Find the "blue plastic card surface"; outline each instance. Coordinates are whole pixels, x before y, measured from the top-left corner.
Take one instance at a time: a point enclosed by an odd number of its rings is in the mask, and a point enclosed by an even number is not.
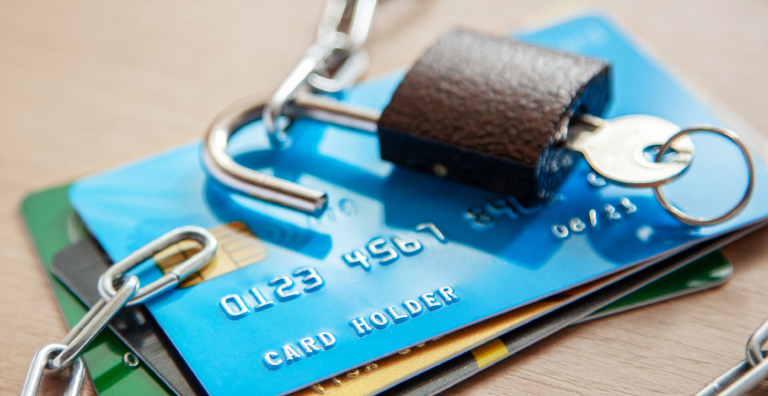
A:
[[[293,145],[283,151],[270,151],[262,124],[249,125],[232,141],[232,151],[239,163],[328,192],[330,208],[318,219],[235,194],[205,176],[199,161],[199,142],[82,179],[71,190],[71,201],[112,259],[119,259],[170,229],[190,223],[210,228],[232,221],[244,221],[263,242],[268,257],[257,263],[188,288],[178,288],[150,301],[147,305],[211,395],[285,393],[481,320],[638,263],[661,257],[767,216],[768,183],[764,166],[758,159],[755,194],[749,206],[736,218],[714,227],[692,228],[677,222],[659,206],[650,189],[630,189],[588,181],[589,168],[581,159],[551,203],[526,211],[497,195],[396,167],[379,159],[377,138],[302,119],[292,126]],[[540,31],[519,35],[522,40],[612,60],[614,67],[614,92],[607,118],[630,114],[653,114],[683,126],[698,123],[722,124],[721,120],[602,17],[583,17]],[[725,211],[739,199],[746,185],[745,165],[737,149],[718,137],[695,135],[695,161],[686,175],[665,189],[675,204],[698,216],[715,216]],[[369,81],[340,95],[341,99],[383,109],[401,77],[393,74]],[[141,273],[143,283],[161,274],[150,262]]]

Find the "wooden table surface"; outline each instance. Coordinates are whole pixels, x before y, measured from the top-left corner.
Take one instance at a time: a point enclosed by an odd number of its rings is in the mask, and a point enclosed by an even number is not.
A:
[[[0,2],[0,261],[0,395],[18,394],[32,354],[42,345],[59,340],[67,332],[16,215],[23,194],[60,183],[198,138],[217,113],[231,102],[254,93],[269,95],[312,41],[322,1],[101,1],[5,0]],[[446,392],[451,395],[571,395],[578,394],[601,395],[691,394],[744,356],[744,343],[751,333],[768,315],[768,230],[760,231],[724,249],[737,268],[732,282],[718,289],[567,329]],[[534,17],[588,5],[605,9],[645,43],[664,62],[704,96],[725,104],[760,131],[768,132],[768,4],[765,0],[605,1],[586,3],[506,0],[494,1],[382,0],[368,47],[371,57],[370,77],[410,63],[438,36],[456,25],[501,33],[528,23]],[[763,147],[752,147],[765,158]]]

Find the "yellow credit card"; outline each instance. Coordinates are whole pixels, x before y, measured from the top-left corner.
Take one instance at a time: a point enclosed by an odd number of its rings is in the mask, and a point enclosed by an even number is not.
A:
[[[315,396],[319,394],[339,396],[352,396],[375,395],[387,389],[465,352],[471,350],[480,367],[485,367],[509,355],[506,347],[497,337],[570,303],[620,279],[632,270],[626,270],[506,313],[392,355],[375,362],[293,393],[292,396]]]
[[[213,259],[208,264],[181,283],[179,287],[189,287],[261,261],[267,257],[267,252],[264,246],[255,234],[243,222],[232,222],[209,230],[216,238],[218,242],[218,249]],[[162,272],[166,273],[179,264],[199,251],[202,247],[198,242],[191,240],[184,240],[169,247],[155,254],[153,258]]]

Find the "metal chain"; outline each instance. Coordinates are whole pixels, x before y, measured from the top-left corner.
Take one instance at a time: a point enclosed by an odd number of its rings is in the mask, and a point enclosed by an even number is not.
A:
[[[21,391],[21,396],[36,396],[46,368],[57,372],[69,367],[69,379],[63,394],[67,396],[79,395],[85,373],[85,369],[80,356],[84,350],[101,332],[123,307],[142,302],[175,286],[208,263],[214,255],[217,248],[217,241],[211,233],[201,227],[186,226],[174,229],[132,253],[127,257],[114,265],[100,277],[98,284],[102,299],[93,306],[69,332],[60,343],[45,345],[34,355]],[[180,241],[192,239],[202,244],[202,249],[155,282],[143,287],[136,276],[126,276],[124,272],[143,262],[158,252]],[[115,284],[120,284],[116,291]]]
[[[283,107],[295,97],[296,93],[303,89],[311,89],[331,93],[340,91],[357,80],[368,67],[369,58],[363,46],[368,38],[376,5],[376,0],[328,0],[324,13],[319,24],[315,43],[306,51],[302,59],[276,90],[263,110],[263,120],[272,144],[276,147],[283,147],[290,141],[285,131],[286,123],[278,124],[278,120],[283,113]]]
[[[695,396],[737,396],[744,395],[764,381],[768,376],[768,359],[763,358],[767,352],[762,349],[765,344],[768,343],[768,320],[766,320],[750,337],[746,345],[746,358],[708,384],[705,388],[698,392]]]
[[[67,346],[56,357],[48,362],[47,368],[55,370],[60,370],[69,366],[79,357],[85,347],[87,347],[92,341],[107,325],[111,320],[126,304],[133,296],[140,287],[139,279],[135,276],[125,277],[125,281],[120,288],[117,294],[110,301],[101,300],[93,306],[79,322],[70,331],[60,343]]]
[[[85,371],[80,355],[83,351],[123,307],[142,303],[148,299],[176,286],[187,277],[210,261],[217,248],[216,239],[206,230],[199,227],[188,226],[175,229],[144,246],[109,268],[99,279],[98,290],[102,297],[71,330],[60,344],[49,344],[40,349],[35,355],[29,369],[21,392],[22,396],[34,396],[39,388],[45,369],[59,370],[70,367],[70,376],[64,395],[79,395]],[[289,141],[283,127],[278,129],[277,122],[285,106],[301,89],[311,89],[331,93],[340,91],[358,79],[368,67],[368,56],[363,47],[368,37],[377,0],[328,0],[324,14],[319,24],[315,43],[307,50],[303,58],[278,88],[263,111],[264,121],[273,145],[280,146]],[[156,253],[179,241],[189,239],[196,240],[203,245],[202,250],[186,260],[161,278],[143,287],[135,276],[124,276],[125,272],[148,259]],[[124,281],[116,291],[115,286],[120,280]]]

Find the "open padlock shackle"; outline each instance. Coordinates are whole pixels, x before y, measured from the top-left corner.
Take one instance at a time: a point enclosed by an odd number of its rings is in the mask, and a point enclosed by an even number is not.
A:
[[[246,99],[231,106],[218,116],[208,132],[203,153],[203,162],[209,173],[225,185],[259,199],[314,215],[321,215],[327,204],[327,196],[324,192],[271,176],[240,166],[226,153],[228,139],[244,125],[262,119],[272,146],[277,148],[284,147],[290,139],[278,121],[281,116],[297,117],[303,114],[319,120],[375,131],[375,123],[381,113],[361,109],[345,116],[320,103],[311,96],[305,101],[307,89],[330,93],[337,92],[352,85],[368,67],[368,55],[363,47],[370,33],[377,0],[328,0],[317,30],[316,40],[266,103],[259,100]],[[330,69],[334,69],[333,77],[329,77]],[[342,113],[351,108],[343,107]]]
[[[265,105],[261,99],[247,98],[232,105],[219,115],[210,128],[205,138],[202,156],[204,166],[211,175],[220,182],[236,190],[256,198],[316,216],[320,215],[327,206],[327,196],[325,192],[307,187],[293,182],[268,175],[237,164],[226,151],[229,139],[244,126],[262,118]],[[288,105],[283,108],[283,114],[292,118],[305,117],[347,127],[366,133],[376,133],[376,122],[380,116],[380,112],[367,108],[344,103],[299,91]]]

